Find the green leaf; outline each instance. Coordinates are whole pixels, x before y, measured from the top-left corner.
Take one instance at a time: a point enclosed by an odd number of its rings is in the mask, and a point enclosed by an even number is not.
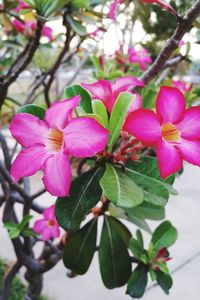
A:
[[[140,162],[135,162],[131,161],[126,164],[126,175],[130,177],[137,185],[143,189],[145,193],[144,192],[145,201],[160,206],[164,206],[166,205],[169,198],[169,192],[173,193],[173,188],[166,182],[162,179],[158,173],[159,172],[158,168],[157,159],[152,157],[143,157],[145,158],[141,158]]]
[[[103,126],[106,128],[108,128],[108,114],[106,108],[103,103],[103,102],[99,100],[96,100],[92,101],[92,107],[94,114],[98,115],[99,116],[100,116],[103,121]]]
[[[100,245],[99,250],[99,260],[101,275],[104,284],[107,288],[111,289],[122,286],[126,283],[131,273],[131,262],[129,254],[126,246],[116,227],[111,218],[107,216],[105,216],[101,237]]]
[[[81,116],[85,117],[92,118],[96,120],[98,123],[104,127],[105,127],[104,124],[104,122],[100,116],[96,114],[85,114]]]
[[[27,229],[26,229],[22,231],[22,235],[25,237],[30,237],[35,236],[35,232],[30,228],[29,228]]]
[[[156,279],[158,284],[163,290],[167,295],[169,295],[169,291],[173,285],[173,281],[170,275],[166,274],[162,272],[158,271],[157,273],[156,271]]]
[[[7,0],[3,0],[3,7],[6,9],[12,9],[17,7],[18,5],[18,0],[11,0],[13,1]]]
[[[133,254],[134,256],[135,257],[139,259],[142,254],[144,254],[144,248],[142,247],[141,246],[139,242],[135,238],[131,238],[131,240],[129,242],[129,248]]]
[[[26,113],[31,114],[37,117],[42,120],[44,119],[45,113],[45,109],[42,107],[38,105],[32,104],[27,104],[29,105],[22,106],[22,107],[18,109],[17,113]]]
[[[128,217],[130,220],[133,216],[134,217],[142,219],[156,220],[160,220],[164,219],[165,215],[165,210],[163,207],[154,205],[150,203],[144,202],[141,205],[132,209],[133,208],[127,209],[123,209],[125,210]]]
[[[67,20],[72,28],[74,32],[78,33],[81,36],[83,36],[87,35],[87,32],[85,27],[78,21],[73,18],[69,15],[66,16]]]
[[[151,241],[153,245],[155,251],[157,251],[162,248],[167,248],[174,244],[177,238],[177,231],[175,227],[168,221],[166,221],[157,227],[152,236],[152,240]]]
[[[92,102],[90,95],[86,90],[79,85],[72,85],[74,86],[66,87],[64,91],[65,97],[69,98],[80,95],[81,99],[80,106],[83,108],[86,113],[92,113],[92,106],[91,102]]]
[[[121,171],[110,164],[106,164],[106,170],[102,178],[101,179],[100,184],[102,188],[104,193],[108,199],[116,205],[122,207],[131,207],[131,208],[135,207],[139,205],[143,202],[144,195],[142,189],[137,186],[128,176]]]
[[[108,146],[109,151],[111,151],[113,145],[119,136],[126,116],[129,106],[131,102],[134,98],[134,95],[130,95],[132,94],[125,92],[120,94],[116,101],[111,114],[109,124],[109,128],[110,132]]]
[[[56,204],[56,214],[59,225],[65,229],[77,230],[82,220],[89,210],[93,208],[101,199],[102,191],[99,185],[99,181],[104,171],[104,168],[95,168],[78,177],[73,181],[71,186],[70,197],[58,198]]]
[[[22,231],[24,228],[30,221],[33,217],[34,216],[28,215],[27,215],[23,217],[22,221],[18,224],[18,228]]]
[[[17,228],[10,229],[9,231],[9,235],[10,239],[14,239],[17,238],[20,234],[20,229],[16,227]]]
[[[72,7],[77,9],[78,8],[87,8],[85,9],[89,8],[89,0],[71,0],[70,3],[72,6]]]
[[[129,244],[129,240],[130,240],[132,235],[131,234],[128,228],[120,221],[116,218],[112,217],[110,217],[109,220],[113,227],[115,227],[115,229],[121,237],[124,242],[124,244],[125,244],[127,248]]]
[[[34,3],[35,3],[35,7],[40,14],[45,17],[48,17],[59,10],[60,9],[65,5],[69,3],[69,0],[35,0]]]
[[[89,268],[90,265],[95,252],[96,247],[97,231],[97,219],[95,218],[89,222],[82,228],[73,234],[70,238],[65,247],[63,255],[63,261],[66,267],[71,270],[77,274],[81,275],[86,273]]]
[[[127,294],[134,298],[142,298],[144,294],[147,284],[148,278],[147,273],[148,275],[148,270],[146,266],[143,264],[139,264],[133,272],[128,282],[127,290]]]

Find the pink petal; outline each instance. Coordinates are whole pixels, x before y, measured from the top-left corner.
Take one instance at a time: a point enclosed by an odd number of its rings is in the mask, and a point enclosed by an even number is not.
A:
[[[10,125],[10,130],[12,135],[22,146],[27,147],[31,146],[35,144],[43,144],[45,143],[45,139],[48,133],[48,127],[46,123],[38,118],[30,114],[24,113],[18,113],[20,114],[16,114],[12,121]]]
[[[34,223],[33,230],[33,231],[39,234],[43,232],[47,226],[47,221],[45,220],[38,220]]]
[[[169,87],[163,86],[162,88],[161,86],[156,102],[156,109],[158,114],[161,118],[164,124],[168,122],[172,123],[176,123],[180,121],[183,117],[185,110],[186,106],[186,102],[183,93],[178,89],[173,87]]]
[[[132,100],[130,105],[128,109],[128,113],[138,109],[142,108],[142,97],[137,93],[133,95],[135,95],[135,96],[134,100]]]
[[[52,227],[51,230],[51,234],[53,238],[58,238],[60,235],[60,231],[59,226],[56,226],[56,225]]]
[[[143,81],[140,80],[135,77],[129,76],[125,77],[123,77],[116,79],[114,83],[112,85],[112,89],[113,93],[117,93],[118,95],[122,92],[126,91],[131,88],[135,88],[133,87],[138,86],[143,87],[144,85]]]
[[[51,157],[46,160],[44,164],[44,171],[43,182],[48,192],[54,196],[63,197],[69,195],[70,187],[71,182],[72,178],[70,163],[68,157],[61,151],[58,152],[58,153]]]
[[[191,141],[185,140],[183,139],[181,143],[177,147],[180,151],[181,155],[183,158],[185,160],[190,163],[194,165],[200,166],[200,141]]]
[[[11,168],[10,174],[14,181],[17,182],[21,177],[30,176],[32,175],[42,168],[44,162],[49,156],[44,146],[40,145],[36,145],[25,149],[19,153],[15,160],[14,161]]]
[[[91,93],[93,98],[96,99],[104,101],[107,98],[111,97],[112,93],[111,86],[110,82],[106,80],[100,80],[92,84],[86,84],[82,83],[81,85],[87,90]]]
[[[55,218],[55,205],[53,205],[49,207],[43,211],[43,215],[46,220],[53,219]]]
[[[50,227],[46,227],[42,233],[41,232],[42,236],[42,240],[45,241],[46,241],[52,238],[51,229]]]
[[[80,102],[80,96],[76,96],[74,97],[63,101],[59,101],[55,103],[46,111],[45,116],[45,120],[49,125],[50,127],[55,128],[63,129],[68,123],[72,113],[73,109],[75,109],[78,105]]]
[[[127,118],[124,125],[123,129],[133,135],[145,145],[150,146],[154,146],[160,138],[161,136],[161,126],[157,117],[155,113],[149,110],[143,109],[139,109],[129,114]]]
[[[182,167],[182,159],[179,153],[175,147],[175,146],[171,144],[166,142],[161,139],[157,145],[156,150],[156,154],[158,159],[158,163],[160,171],[161,177],[165,178],[174,173],[178,172]]]
[[[186,139],[200,139],[200,107],[193,107],[186,110],[186,111],[183,118],[181,122],[176,125],[176,126],[181,132],[181,136]]]
[[[108,136],[108,131],[101,126],[97,121],[91,118],[86,118],[82,117],[78,118],[72,120],[66,128],[64,132],[65,136],[65,142],[67,153],[68,153],[76,157],[80,157],[81,158],[86,157],[90,157],[103,150],[107,144]]]

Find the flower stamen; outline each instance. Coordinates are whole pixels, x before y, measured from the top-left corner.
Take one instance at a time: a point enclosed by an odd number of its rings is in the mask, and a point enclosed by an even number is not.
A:
[[[175,125],[174,125],[170,123],[167,123],[162,126],[162,135],[163,139],[167,142],[179,142],[180,140],[180,132]]]

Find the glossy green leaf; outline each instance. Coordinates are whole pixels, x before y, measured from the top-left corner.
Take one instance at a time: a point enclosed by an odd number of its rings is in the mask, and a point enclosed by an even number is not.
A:
[[[175,227],[168,221],[166,221],[157,227],[153,234],[152,239],[151,241],[155,250],[156,251],[157,251],[162,248],[167,248],[174,244],[177,238],[177,231]]]
[[[89,222],[83,227],[79,230],[74,233],[70,238],[65,247],[63,255],[63,261],[66,267],[71,270],[77,274],[81,275],[86,273],[89,268],[90,265],[95,252],[96,247],[97,231],[97,219],[95,218]]]
[[[18,109],[17,113],[26,113],[31,114],[41,119],[42,120],[44,119],[45,113],[45,109],[42,107],[38,105],[32,104],[28,104],[23,106]]]
[[[171,276],[162,272],[158,271],[157,273],[156,271],[156,279],[158,284],[163,290],[167,295],[169,295],[169,291],[172,287],[173,285],[173,281]]]
[[[95,114],[99,116],[100,116],[103,121],[103,126],[106,128],[108,128],[108,114],[106,108],[103,103],[103,102],[99,100],[96,100],[92,101],[92,106],[94,114]]]
[[[85,36],[87,33],[86,28],[81,24],[82,23],[78,21],[69,15],[67,15],[67,20],[72,28],[74,32],[78,33],[81,36]]]
[[[91,105],[92,100],[88,92],[83,88],[79,85],[73,85],[69,87],[66,87],[64,93],[66,98],[69,98],[80,95],[81,99],[80,106],[83,108],[86,113],[92,113],[92,103]]]
[[[144,294],[147,284],[148,278],[147,273],[148,275],[148,270],[146,266],[143,264],[139,264],[133,272],[128,282],[127,290],[127,294],[134,298],[142,298],[142,297]]]
[[[111,289],[122,286],[126,283],[131,273],[131,262],[129,254],[126,246],[115,224],[111,218],[107,216],[105,216],[101,237],[99,249],[99,260],[101,275],[104,284],[107,288]]]
[[[71,186],[70,197],[58,198],[56,204],[56,214],[59,225],[65,229],[77,230],[82,220],[89,210],[91,209],[100,201],[102,193],[101,187],[99,185],[99,181],[104,171],[104,168],[95,168],[78,177],[73,181]]]
[[[125,93],[121,93],[117,99],[114,106],[110,117],[109,126],[110,133],[109,137],[108,146],[109,151],[111,151],[113,145],[119,136],[120,133],[130,104],[132,99],[134,99],[134,95],[126,92]]]
[[[137,239],[133,238],[131,238],[129,242],[129,249],[130,249],[134,256],[135,257],[139,259],[142,254],[144,253],[144,249],[140,244]]]
[[[128,228],[120,221],[117,218],[111,217],[110,216],[109,220],[113,227],[115,227],[115,229],[121,237],[124,242],[124,244],[125,244],[127,248],[129,244],[129,241],[132,235],[131,234]]]
[[[135,207],[139,205],[143,202],[144,195],[142,189],[137,186],[130,178],[119,169],[115,168],[113,165],[109,164],[106,165],[106,170],[102,178],[101,179],[100,184],[106,197],[117,206],[124,207]]]
[[[151,204],[152,203],[143,202],[142,204],[137,207],[128,209],[123,209],[125,210],[128,217],[129,218],[135,217],[141,219],[157,220],[161,220],[164,219],[165,215],[165,210],[163,207]]]

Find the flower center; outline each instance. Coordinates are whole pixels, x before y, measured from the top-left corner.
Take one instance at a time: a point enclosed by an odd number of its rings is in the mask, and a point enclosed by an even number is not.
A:
[[[63,132],[61,130],[55,129],[50,129],[49,132],[46,145],[48,151],[53,152],[53,153],[57,152],[61,149],[63,142]]]
[[[167,123],[162,126],[162,135],[163,139],[167,142],[179,142],[180,140],[180,132],[175,125],[174,125],[170,123]]]
[[[53,220],[48,220],[48,226],[50,227],[54,227],[55,223],[55,221]]]

